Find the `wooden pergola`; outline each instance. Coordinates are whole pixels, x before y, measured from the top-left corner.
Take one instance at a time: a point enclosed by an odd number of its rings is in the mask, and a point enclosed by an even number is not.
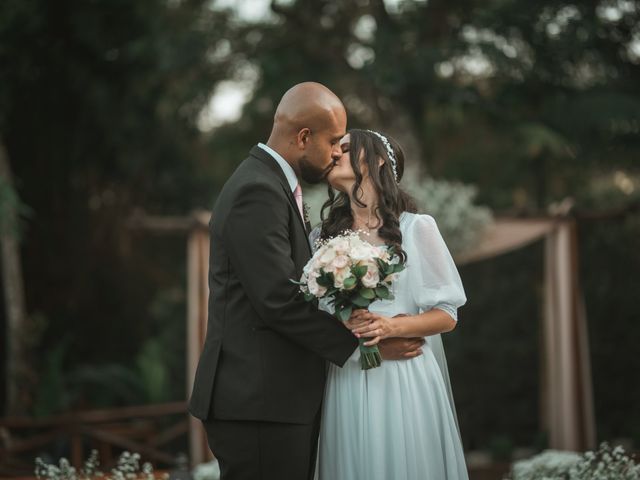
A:
[[[187,246],[186,250],[187,262],[187,351],[186,394],[187,398],[191,393],[195,371],[206,333],[208,305],[209,224],[211,214],[207,211],[199,210],[186,217],[149,216],[142,213],[137,213],[132,216],[129,222],[129,227],[160,234],[181,234],[187,236]],[[189,434],[190,464],[196,465],[211,459],[212,455],[208,448],[205,432],[199,420],[189,417]]]
[[[462,265],[489,259],[523,247],[537,241],[544,240],[544,273],[545,281],[543,319],[541,400],[540,422],[549,433],[550,448],[578,451],[594,447],[596,441],[591,372],[586,315],[578,278],[577,228],[575,219],[568,217],[548,217],[544,218],[498,218],[474,249],[456,258],[456,264]],[[210,211],[197,211],[186,217],[156,217],[139,214],[132,217],[130,226],[158,233],[180,233],[187,235],[187,396],[191,391],[195,370],[206,332],[208,295],[209,225]],[[211,458],[203,429],[199,421],[190,419],[190,459],[194,465]]]
[[[577,225],[574,218],[559,217],[555,218],[520,219],[500,218],[488,229],[476,248],[456,258],[456,263],[462,265],[492,258],[523,247],[540,240],[544,240],[544,283],[541,358],[541,409],[539,413],[540,423],[549,433],[549,446],[554,449],[580,451],[595,447],[596,441],[591,368],[585,306],[579,281]]]

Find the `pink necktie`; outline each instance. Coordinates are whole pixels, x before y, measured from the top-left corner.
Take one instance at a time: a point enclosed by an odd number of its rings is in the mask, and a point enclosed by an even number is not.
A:
[[[296,201],[301,217],[304,222],[304,214],[303,205],[302,190],[300,184],[298,184],[295,189],[293,193],[294,193],[294,197]]]

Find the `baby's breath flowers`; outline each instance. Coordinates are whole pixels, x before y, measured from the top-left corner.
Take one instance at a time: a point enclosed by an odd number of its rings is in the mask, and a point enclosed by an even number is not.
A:
[[[580,462],[571,468],[569,475],[569,480],[640,480],[640,465],[636,465],[633,459],[626,455],[625,451],[620,445],[612,449],[607,443],[602,443],[598,451],[594,452],[590,451],[586,452]]]
[[[548,450],[530,459],[519,461],[513,465],[509,480],[640,480],[640,465],[636,465],[633,459],[627,455],[620,445],[612,449],[606,442],[601,444],[597,451],[588,451],[581,455],[576,453]]]
[[[140,468],[140,455],[137,453],[123,452],[118,459],[116,466],[111,470],[111,474],[106,476],[101,472],[97,470],[100,464],[97,450],[92,450],[89,458],[85,461],[83,469],[78,472],[70,463],[66,458],[60,458],[58,465],[51,464],[47,464],[39,457],[35,459],[35,474],[38,479],[45,480],[83,480],[103,477],[107,480],[154,480],[158,478],[154,472],[152,465],[146,461]],[[164,474],[162,478],[168,478],[168,474]]]

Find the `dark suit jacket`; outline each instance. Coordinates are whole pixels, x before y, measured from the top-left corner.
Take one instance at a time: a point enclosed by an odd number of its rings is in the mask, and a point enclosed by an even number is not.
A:
[[[198,365],[188,410],[196,417],[203,419],[275,421],[289,423],[311,423],[318,411],[323,396],[327,360],[341,366],[357,347],[357,340],[335,317],[318,310],[316,305],[305,301],[290,279],[299,279],[303,268],[311,254],[308,235],[283,171],[274,159],[260,147],[255,146],[226,183],[216,201],[210,226],[209,316],[205,343]]]

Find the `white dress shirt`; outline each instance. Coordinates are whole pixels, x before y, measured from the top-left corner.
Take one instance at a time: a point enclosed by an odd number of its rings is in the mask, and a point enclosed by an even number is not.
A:
[[[295,172],[291,166],[281,155],[271,148],[263,143],[259,143],[258,146],[268,153],[274,158],[281,168],[284,173],[291,190],[293,193],[299,183]]]

